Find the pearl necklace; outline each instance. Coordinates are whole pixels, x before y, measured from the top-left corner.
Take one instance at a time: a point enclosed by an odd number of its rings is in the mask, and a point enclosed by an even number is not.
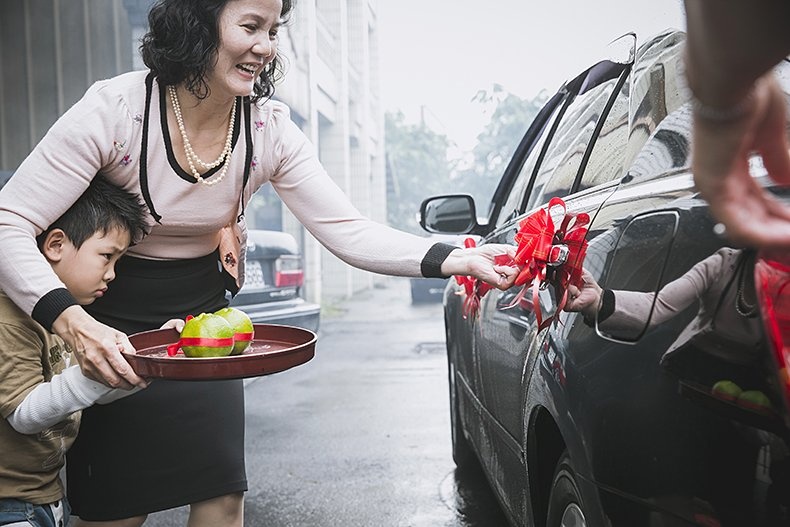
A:
[[[747,276],[746,269],[749,266],[747,262],[744,262],[741,267],[738,287],[735,304],[736,311],[743,317],[750,318],[756,314],[757,310],[757,304],[749,304],[744,297],[744,292],[746,285],[746,280]]]
[[[168,92],[184,146],[185,156],[192,174],[196,181],[207,186],[212,186],[221,182],[227,172],[232,154],[232,143],[236,108],[235,99],[231,109],[227,135],[224,147],[218,158],[211,163],[207,163],[201,160],[194,152],[187,135],[179,102],[175,86],[169,84]],[[210,170],[223,164],[223,167],[218,176],[209,180],[204,179],[196,168],[196,164],[205,169]]]

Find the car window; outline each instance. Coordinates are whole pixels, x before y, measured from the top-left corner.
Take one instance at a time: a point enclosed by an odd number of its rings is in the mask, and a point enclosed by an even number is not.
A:
[[[617,83],[618,78],[608,80],[592,90],[577,97],[570,106],[552,139],[548,150],[539,170],[525,210],[530,210],[547,202],[553,197],[564,197],[569,194],[574,183],[588,144],[593,136],[596,126]]]
[[[544,127],[541,135],[537,140],[525,162],[524,162],[503,206],[500,210],[496,225],[500,226],[508,221],[521,212],[520,207],[522,203],[536,165],[541,158],[544,150],[544,145],[554,129],[556,120],[561,111],[563,104],[558,104]]]
[[[613,103],[594,143],[592,152],[582,175],[577,192],[618,179],[622,176],[629,130],[629,84],[626,80]]]
[[[625,227],[620,236],[606,275],[601,282],[601,286],[610,290],[638,292],[652,294],[651,306],[644,320],[634,317],[626,324],[614,325],[610,323],[597,326],[600,335],[622,342],[634,342],[642,336],[648,327],[660,282],[669,253],[669,249],[676,232],[679,216],[677,212],[669,211],[641,215],[631,220]]]

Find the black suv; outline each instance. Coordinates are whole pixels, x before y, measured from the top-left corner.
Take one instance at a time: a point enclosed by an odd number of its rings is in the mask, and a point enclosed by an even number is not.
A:
[[[479,462],[513,526],[790,526],[790,457],[787,403],[790,392],[785,364],[790,323],[790,267],[778,256],[769,257],[722,238],[690,175],[691,113],[682,77],[683,32],[666,32],[638,46],[634,34],[613,42],[612,55],[563,85],[540,112],[523,137],[493,197],[487,223],[479,223],[472,198],[460,194],[428,198],[421,207],[421,224],[430,232],[479,235],[482,243],[524,244],[516,233],[536,219],[576,218],[587,233],[573,250],[567,233],[551,231],[545,274],[507,290],[479,294],[479,305],[468,301],[475,292],[452,281],[444,296],[453,451],[459,469]],[[787,189],[773,187],[758,159],[752,163],[753,174],[781,200],[790,200]],[[776,70],[786,92],[790,92],[790,64],[786,60]],[[571,298],[564,276],[582,289],[578,299]],[[586,301],[585,309],[568,311],[579,299]]]

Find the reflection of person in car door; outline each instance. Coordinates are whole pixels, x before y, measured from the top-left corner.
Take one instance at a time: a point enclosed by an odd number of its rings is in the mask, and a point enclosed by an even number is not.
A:
[[[723,248],[690,269],[686,274],[664,286],[658,293],[602,289],[587,271],[583,271],[583,283],[580,289],[571,284],[565,311],[582,312],[586,321],[591,322],[597,319],[598,327],[606,333],[627,330],[640,331],[647,323],[651,327],[659,325],[680,313],[696,300],[700,302],[698,313],[663,355],[661,362],[685,377],[690,376],[696,381],[708,385],[722,379],[732,379],[737,383],[756,388],[765,384],[766,380],[759,375],[757,364],[763,339],[753,278],[755,251]]]
[[[762,390],[772,378],[761,365],[763,335],[753,278],[755,251],[724,247],[695,265],[682,276],[662,287],[658,293],[602,289],[588,271],[584,270],[581,287],[569,286],[565,311],[582,313],[586,324],[597,323],[602,333],[639,335],[646,327],[655,327],[682,313],[697,300],[699,305],[696,315],[664,353],[660,362],[674,375],[685,381],[710,387],[719,380],[729,379],[745,389]],[[786,454],[780,442],[773,441],[771,434],[759,432],[705,406],[683,404],[677,397],[675,390],[656,389],[640,401],[647,418],[632,421],[630,435],[652,438],[649,449],[631,454],[656,459],[673,459],[677,468],[651,480],[651,491],[656,500],[688,500],[691,510],[721,518],[725,525],[750,525],[755,470],[760,449],[767,449],[766,440],[776,444],[768,452],[777,458],[768,463],[777,470],[777,480],[787,476],[775,461]],[[711,477],[702,482],[696,475],[702,469]],[[716,485],[714,481],[728,481],[727,486]],[[654,378],[659,386],[668,379]]]

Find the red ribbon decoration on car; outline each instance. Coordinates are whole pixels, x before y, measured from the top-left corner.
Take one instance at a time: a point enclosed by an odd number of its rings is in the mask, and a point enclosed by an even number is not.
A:
[[[514,240],[518,245],[515,257],[496,261],[497,264],[517,266],[521,269],[513,285],[524,286],[507,308],[516,306],[525,295],[528,289],[532,288],[532,302],[540,331],[548,326],[563,308],[567,300],[567,288],[569,284],[580,284],[582,267],[587,248],[586,235],[590,219],[587,213],[568,213],[564,200],[556,197],[551,199],[547,207],[540,209],[521,221]],[[457,282],[464,286],[466,297],[464,304],[464,316],[477,315],[481,298],[493,287],[469,276],[456,276]],[[560,299],[555,313],[544,321],[538,297],[540,288],[554,285],[556,297]],[[465,247],[475,247],[474,239],[469,238],[465,243]],[[559,261],[563,255],[565,260]]]

